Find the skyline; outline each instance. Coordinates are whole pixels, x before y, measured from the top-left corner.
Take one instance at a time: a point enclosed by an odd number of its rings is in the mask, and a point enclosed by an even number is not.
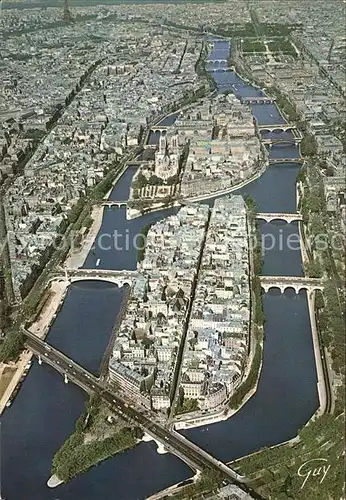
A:
[[[2,74],[0,117],[0,271],[0,401],[2,432],[2,492],[7,499],[80,498],[158,499],[171,492],[174,498],[226,498],[229,494],[238,499],[342,497],[345,491],[342,476],[342,445],[344,414],[345,197],[345,38],[342,25],[344,10],[319,2],[269,2],[236,2],[118,2],[99,6],[74,2],[47,9],[3,8],[0,23]],[[308,466],[313,459],[325,463],[324,477]],[[21,482],[11,480],[19,470]]]

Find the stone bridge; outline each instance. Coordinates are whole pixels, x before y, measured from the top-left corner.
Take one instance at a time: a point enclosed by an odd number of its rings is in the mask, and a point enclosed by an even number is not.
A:
[[[217,72],[225,72],[233,69],[235,68],[231,67],[226,66],[228,67],[224,67],[212,68],[208,69],[208,72],[214,73]]]
[[[291,137],[293,138],[289,138],[283,139],[285,138],[277,139],[267,138],[265,139],[261,139],[261,142],[265,145],[269,145],[269,147],[272,147],[273,145],[282,144],[288,144],[292,145],[293,143],[296,147],[301,141],[301,138],[297,137]]]
[[[291,131],[296,130],[296,126],[291,124],[285,123],[283,124],[275,124],[261,125],[257,125],[258,130],[261,132],[275,132],[273,131],[280,132]]]
[[[120,288],[126,285],[132,286],[134,281],[138,275],[138,271],[130,271],[126,270],[122,271],[113,270],[95,269],[71,269],[65,268],[63,276],[58,274],[51,279],[51,281],[64,281],[70,283],[81,281],[93,280],[109,282],[115,284]]]
[[[269,158],[269,164],[286,163],[298,163],[302,164],[304,161],[304,159],[300,158]]]
[[[100,204],[105,207],[120,207],[127,206],[128,200],[105,200]]]
[[[302,289],[310,292],[324,289],[321,279],[317,278],[300,277],[286,276],[260,276],[261,286],[266,294],[270,289],[276,288],[280,289],[281,293],[290,288],[294,289],[297,295]]]
[[[281,220],[286,222],[289,223],[302,220],[302,215],[299,213],[257,213],[256,215],[256,219],[263,220],[268,223],[274,220]]]
[[[156,133],[154,134],[159,133],[163,135],[165,135],[167,132],[167,127],[163,126],[155,125],[151,128],[151,132]]]
[[[206,63],[210,64],[214,64],[219,63],[217,64],[226,63],[228,62],[227,59],[211,59],[206,61],[208,62]]]
[[[252,97],[243,97],[241,98],[241,102],[247,104],[272,104],[276,102],[276,99],[274,98],[263,96],[257,96]]]

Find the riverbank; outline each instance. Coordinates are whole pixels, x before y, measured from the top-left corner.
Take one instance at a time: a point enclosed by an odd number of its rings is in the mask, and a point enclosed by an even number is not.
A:
[[[96,237],[100,229],[101,228],[104,210],[102,206],[94,206],[92,210],[91,217],[93,221],[88,231],[82,238],[79,248],[77,250],[73,244],[68,255],[65,262],[65,267],[72,269],[77,269],[83,265],[87,257],[95,242]],[[119,180],[118,178],[116,182]]]
[[[68,284],[67,282],[52,281],[49,286],[48,293],[45,300],[42,305],[39,312],[34,321],[29,328],[31,332],[39,337],[39,338],[44,339],[48,332],[50,327],[54,320],[67,292]]]
[[[10,405],[12,400],[11,399],[22,380],[21,380],[25,373],[29,368],[33,353],[26,350],[25,349],[20,356],[17,362],[3,363],[0,364],[0,370],[1,384],[0,388],[1,392],[0,403],[0,415],[2,414],[6,407]]]
[[[321,356],[322,356],[321,351],[322,347],[319,342],[318,332],[316,320],[315,305],[315,292],[311,293],[307,292],[307,297],[311,328],[313,344],[315,361],[316,365],[317,379],[317,386],[319,398],[320,405],[315,415],[315,419],[316,418],[324,414],[327,406],[327,400],[326,383],[323,368]]]
[[[316,319],[315,292],[307,292],[307,299],[310,321],[313,344],[317,378],[317,386],[320,405],[318,410],[315,415],[315,418],[324,414],[328,405],[327,396],[326,377],[329,374],[325,374],[322,361],[322,356],[327,354],[326,353],[322,354],[323,346],[320,345],[317,322]],[[298,226],[300,245],[300,249],[302,257],[303,266],[306,266],[310,261],[309,254],[311,251],[307,245],[307,242],[305,238],[305,230],[303,221],[299,221]],[[303,185],[301,182],[297,184],[296,194],[297,198],[297,211],[299,211],[303,194]],[[329,370],[328,361],[326,358],[327,370]],[[330,396],[332,399],[332,390]]]
[[[204,201],[224,196],[233,192],[241,189],[254,181],[260,177],[264,174],[269,165],[269,160],[263,164],[261,169],[253,175],[247,179],[237,184],[216,192],[206,194],[193,197],[186,198],[187,201],[191,202],[195,202]]]
[[[30,326],[29,330],[43,340],[46,336],[50,327],[53,322],[64,299],[67,292],[68,283],[64,282],[52,282],[49,286],[47,293],[34,322]],[[28,370],[28,366],[33,356],[32,352],[24,350],[16,362],[0,363],[0,375],[3,379],[3,374],[11,370],[11,378],[7,377],[6,385],[3,389],[0,399],[0,414],[3,412],[21,380],[26,374]]]
[[[200,479],[201,473],[202,472],[197,471],[197,472],[192,478],[182,482],[177,483],[147,498],[146,500],[156,500],[165,499],[180,492],[180,490],[181,490],[189,484],[194,484]]]

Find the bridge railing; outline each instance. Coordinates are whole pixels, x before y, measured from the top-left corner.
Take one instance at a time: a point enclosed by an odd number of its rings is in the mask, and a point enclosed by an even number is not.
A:
[[[302,216],[300,212],[294,213],[260,213],[260,212],[256,214],[256,219],[261,220],[263,220],[267,222],[272,222],[270,221],[277,220],[286,221],[287,223],[296,222],[302,220]]]
[[[269,158],[269,164],[280,163],[300,163],[300,164],[304,163],[304,159],[300,157],[296,158],[292,158],[292,157],[290,158]]]
[[[264,282],[271,282],[296,283],[317,284],[322,284],[322,280],[319,278],[311,278],[304,276],[262,276],[261,275],[260,280]]]
[[[45,352],[54,354],[58,356],[62,359],[67,363],[70,364],[77,369],[82,370],[86,373],[92,378],[96,381],[97,377],[74,361],[62,352],[50,344],[41,339],[31,332],[26,328],[23,325],[21,329],[23,334],[27,337],[28,341],[33,349],[35,349],[35,352],[39,352],[39,350],[34,344],[42,348]]]
[[[71,275],[78,276],[86,274],[87,275],[97,275],[99,274],[105,276],[134,276],[138,274],[138,270],[118,270],[96,269],[87,269],[89,268],[83,269],[74,269],[66,268],[67,275]]]

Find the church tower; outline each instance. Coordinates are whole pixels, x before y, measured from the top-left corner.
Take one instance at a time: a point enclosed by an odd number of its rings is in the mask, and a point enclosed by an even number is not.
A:
[[[178,153],[179,146],[178,139],[178,135],[176,134],[172,136],[171,142],[171,146],[172,152],[177,153]]]
[[[165,155],[167,150],[167,143],[166,136],[161,135],[159,141],[159,153],[163,155]]]

